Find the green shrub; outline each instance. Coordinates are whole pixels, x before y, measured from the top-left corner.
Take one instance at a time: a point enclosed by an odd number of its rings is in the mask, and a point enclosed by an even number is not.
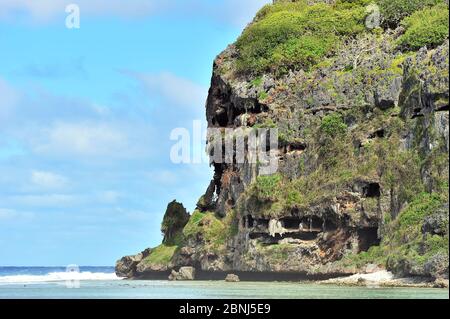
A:
[[[185,237],[189,237],[194,235],[194,234],[198,233],[200,220],[201,221],[206,215],[206,214],[196,210],[192,215],[188,222],[185,226],[183,230],[183,234]]]
[[[449,240],[448,236],[442,236],[434,235],[432,236],[428,236],[428,237],[425,242],[425,248],[427,252],[427,255],[432,256],[439,253],[447,253],[448,255],[449,247]]]
[[[229,231],[223,221],[217,218],[214,213],[209,212],[207,213],[202,213],[196,210],[187,224],[183,230],[183,234],[186,239],[190,239],[201,240],[205,244],[205,248],[217,249],[224,244],[227,237],[229,233]]]
[[[263,81],[262,77],[258,77],[256,78],[250,82],[252,87],[258,87],[262,85]]]
[[[267,92],[263,91],[259,93],[258,98],[261,102],[262,101],[266,100],[269,96]]]
[[[418,195],[416,199],[412,202],[408,206],[400,215],[398,221],[401,228],[413,227],[422,223],[425,217],[435,212],[442,204],[442,200],[440,195],[436,194],[423,193]]]
[[[322,121],[320,128],[322,132],[328,136],[335,137],[339,135],[345,134],[348,128],[346,124],[345,124],[341,115],[337,113],[333,113],[335,114],[328,115],[323,118]]]
[[[424,8],[433,6],[434,5],[443,2],[442,0],[378,0],[377,3],[379,5],[382,16],[384,21],[384,25],[390,27],[395,28],[405,17],[409,16],[415,12]]]
[[[308,5],[307,1],[303,0],[301,1],[293,2],[289,1],[285,1],[284,3],[279,2],[275,4],[268,4],[258,11],[255,17],[255,22],[263,19],[277,12],[296,12],[302,10]]]
[[[448,235],[444,236],[423,235],[422,230],[422,226],[426,217],[435,213],[445,200],[440,194],[421,193],[401,212],[397,220],[394,220],[388,228],[386,235],[381,244],[389,251],[388,266],[395,269],[401,262],[406,262],[421,266],[435,254],[440,252],[448,255]]]
[[[151,253],[144,261],[144,263],[164,266],[168,264],[169,264],[173,257],[173,256],[178,248],[178,246],[169,246],[163,244],[153,249]]]
[[[326,55],[332,52],[342,37],[353,35],[364,31],[365,8],[361,6],[356,6],[349,8],[324,4],[307,5],[304,1],[292,3],[281,3],[265,6],[257,15],[253,23],[245,30],[236,43],[239,53],[239,58],[237,64],[238,71],[248,73],[259,73],[270,70],[283,73],[290,69],[308,69]]]
[[[433,7],[424,9],[416,12],[403,20],[401,24],[406,28],[405,34],[400,37],[398,41],[399,45],[407,49],[416,50],[424,46],[433,47],[441,44],[449,36],[449,13],[448,6],[444,4],[440,4]]]
[[[286,198],[286,205],[289,207],[294,207],[302,203],[303,202],[303,198],[301,194],[298,190],[293,189],[289,191],[288,192]]]
[[[374,264],[384,266],[386,262],[387,258],[386,253],[381,247],[377,246],[373,246],[366,252],[362,252],[358,254],[352,254],[344,257],[341,261],[342,265],[346,267],[350,267],[363,268],[369,264]]]
[[[261,176],[257,177],[257,181],[253,184],[255,193],[257,194],[259,198],[268,199],[273,198],[273,196],[279,188],[282,180],[282,178],[280,174],[273,174],[275,175]]]
[[[272,62],[281,67],[280,71],[285,72],[290,68],[294,67],[297,65],[303,66],[316,65],[332,48],[336,41],[336,37],[331,35],[331,36],[318,37],[314,36],[299,36],[301,37],[291,39],[277,47],[272,54]]]

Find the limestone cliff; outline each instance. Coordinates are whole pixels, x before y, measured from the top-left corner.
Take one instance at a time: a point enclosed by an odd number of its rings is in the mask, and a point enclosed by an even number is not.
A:
[[[448,277],[448,153],[449,147],[448,4],[442,1],[417,2],[400,16],[394,14],[404,1],[378,1],[381,12],[380,26],[367,26],[370,0],[343,1],[280,1],[261,10],[239,39],[216,58],[206,109],[207,125],[212,128],[277,128],[279,132],[278,173],[268,176],[260,174],[260,163],[219,163],[212,160],[215,171],[214,177],[191,217],[177,224],[176,235],[165,227],[165,235],[170,234],[171,242],[119,262],[118,273],[130,277],[146,277],[184,266],[192,266],[204,272],[291,273],[334,275],[364,271],[366,264],[377,264],[403,275]],[[420,23],[424,18],[431,24],[424,32]]]

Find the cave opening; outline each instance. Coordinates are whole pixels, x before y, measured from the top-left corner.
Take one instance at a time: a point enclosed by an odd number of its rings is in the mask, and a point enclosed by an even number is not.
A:
[[[259,114],[265,112],[267,112],[269,109],[267,105],[259,103],[259,101],[255,100],[255,102],[252,106],[251,108],[247,108],[247,110],[254,114]]]
[[[288,152],[297,151],[305,151],[307,147],[305,143],[299,141],[297,142],[293,142],[289,143],[288,148],[287,146],[287,150]]]
[[[215,125],[217,125],[221,127],[225,127],[228,125],[229,117],[228,111],[230,108],[228,107],[229,103],[226,103],[225,106],[222,106],[218,108],[215,112],[215,114],[212,120],[212,124]]]
[[[380,240],[378,234],[378,228],[376,227],[372,227],[370,228],[366,228],[358,230],[358,242],[359,252],[365,252],[369,250],[372,246],[376,246],[380,244]]]
[[[318,233],[310,232],[291,232],[281,235],[276,233],[275,236],[268,235],[270,234],[259,232],[249,234],[249,238],[253,240],[259,240],[262,244],[267,245],[273,245],[280,244],[281,240],[282,241],[288,240],[286,241],[292,244],[299,243],[302,241],[312,241],[317,239],[319,235]]]
[[[212,119],[212,123],[214,126],[225,127],[229,127],[235,125],[235,122],[238,117],[244,114],[256,115],[268,111],[268,107],[262,104],[257,101],[247,101],[245,105],[238,107],[232,102],[228,101],[229,102],[223,102],[220,107],[218,107]],[[225,99],[224,97],[221,98]]]
[[[376,131],[369,136],[370,139],[379,138],[384,138],[385,136],[385,131],[384,129],[380,129]]]
[[[316,217],[308,217],[303,219],[302,218],[299,226],[299,230],[302,232],[314,232],[318,233],[323,231],[324,229],[324,220],[320,218]]]
[[[303,232],[301,233],[291,233],[286,236],[284,237],[286,237],[294,239],[298,239],[304,241],[309,241],[316,240],[318,236],[318,233],[316,232],[306,232],[308,233]]]
[[[322,231],[323,229],[323,220],[319,218],[315,217],[314,217],[310,219],[310,229],[311,231],[315,230],[318,231]]]
[[[369,198],[376,198],[381,196],[381,189],[379,184],[377,183],[369,183],[368,185],[364,186],[363,191],[363,193],[364,197]]]
[[[257,219],[256,221],[256,225],[261,226],[267,228],[269,227],[269,220],[265,219]]]
[[[329,220],[324,220],[323,227],[324,232],[336,231],[338,229],[337,225],[333,222]]]
[[[289,229],[299,229],[300,223],[301,222],[299,218],[283,218],[285,219],[281,219],[282,224],[284,228]]]

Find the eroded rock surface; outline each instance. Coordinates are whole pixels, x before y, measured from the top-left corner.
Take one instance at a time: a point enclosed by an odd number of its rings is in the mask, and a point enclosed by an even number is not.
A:
[[[275,151],[278,161],[278,173],[264,176],[260,162],[238,162],[234,153],[232,162],[217,159],[210,153],[215,175],[197,205],[197,210],[186,223],[183,218],[182,239],[165,265],[147,266],[166,270],[186,266],[209,272],[295,272],[311,274],[354,274],[365,269],[367,264],[386,267],[400,275],[428,276],[435,278],[448,278],[448,252],[442,250],[443,242],[448,241],[448,200],[438,196],[448,190],[449,113],[448,40],[433,48],[424,47],[416,52],[402,52],[395,43],[405,30],[400,28],[377,33],[369,31],[341,44],[335,53],[310,70],[294,69],[277,76],[269,72],[260,75],[244,74],[235,71],[240,51],[232,44],[216,58],[206,108],[206,116],[209,128],[228,129],[241,129],[245,132],[261,128],[277,128],[279,137],[278,147]],[[143,262],[132,258],[121,261],[117,271],[127,275],[135,268],[140,272]],[[417,249],[411,254],[405,254],[404,246],[415,241]]]

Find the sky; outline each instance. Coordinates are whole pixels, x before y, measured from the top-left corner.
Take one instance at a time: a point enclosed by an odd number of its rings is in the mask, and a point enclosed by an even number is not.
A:
[[[161,242],[160,224],[168,203],[176,198],[192,213],[198,199],[205,191],[213,175],[208,164],[173,164],[170,158],[170,150],[176,141],[169,140],[171,131],[176,128],[186,128],[192,132],[193,120],[205,121],[205,102],[210,82],[214,57],[235,40],[259,8],[271,1],[267,0],[42,0],[0,0],[0,266],[65,266],[71,264],[97,266],[111,266],[122,256],[136,253]],[[76,3],[80,10],[80,28],[67,29],[65,8],[70,3]]]

